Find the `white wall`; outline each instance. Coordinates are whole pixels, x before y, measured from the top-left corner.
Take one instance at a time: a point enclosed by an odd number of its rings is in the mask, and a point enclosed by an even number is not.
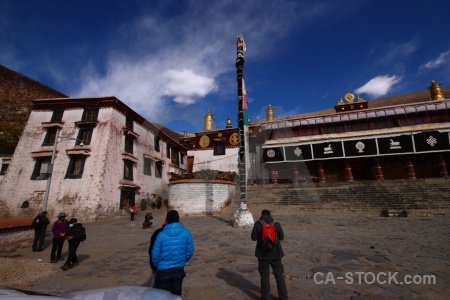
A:
[[[192,150],[188,151],[188,156],[193,156],[194,158],[193,172],[210,169],[215,170],[226,172],[238,172],[238,147],[234,148],[226,148],[225,155],[214,156],[214,150]]]

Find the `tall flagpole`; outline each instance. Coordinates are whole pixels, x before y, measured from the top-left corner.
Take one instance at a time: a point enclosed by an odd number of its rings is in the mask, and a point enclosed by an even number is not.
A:
[[[245,61],[244,54],[246,50],[246,46],[242,34],[238,34],[237,39],[237,56],[236,61],[238,90],[238,126],[239,142],[238,163],[239,177],[240,207],[235,214],[235,226],[240,227],[248,227],[253,226],[254,222],[253,217],[248,208],[247,187],[248,169],[250,166],[249,162],[248,135],[248,102],[243,75],[243,69]]]

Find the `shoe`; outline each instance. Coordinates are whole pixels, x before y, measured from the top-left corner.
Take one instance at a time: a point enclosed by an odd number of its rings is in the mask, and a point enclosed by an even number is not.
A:
[[[33,248],[32,252],[36,252],[35,248],[34,250]]]
[[[57,263],[59,261],[55,259],[53,260],[51,260],[50,263]]]
[[[37,252],[41,252],[45,250],[43,249],[38,249]]]
[[[66,271],[70,268],[69,267],[68,265],[64,265],[60,268],[64,271]]]

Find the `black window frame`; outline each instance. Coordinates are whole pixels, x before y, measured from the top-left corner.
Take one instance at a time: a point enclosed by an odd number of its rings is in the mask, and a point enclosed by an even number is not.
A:
[[[126,153],[127,152],[131,154],[133,154],[134,150],[134,141],[135,137],[131,135],[127,134],[126,136],[125,134],[125,145],[124,149]]]
[[[169,144],[166,144],[166,157],[170,159],[171,157],[171,148]]]
[[[131,181],[133,181],[133,162],[129,160],[124,160],[123,177],[123,179]],[[128,173],[127,171],[128,168]]]
[[[42,146],[53,146],[55,141],[58,128],[59,127],[51,127],[47,129],[46,135],[42,144]]]
[[[152,175],[151,172],[152,166],[151,168],[152,163],[152,159],[148,158],[149,157],[144,157],[144,165],[143,174],[146,175],[150,176]]]
[[[53,112],[51,119],[51,122],[61,122],[62,120],[62,118],[64,113],[64,109],[62,108],[58,108],[60,109],[54,109]]]
[[[47,165],[50,165],[51,163],[51,157],[47,156],[43,157],[40,157],[36,158],[34,167],[33,172],[30,179],[33,180],[46,180],[49,178],[50,174],[48,173],[41,173],[42,162],[45,160],[49,161],[48,162]]]
[[[80,145],[82,141],[83,145],[90,145],[93,132],[93,128],[91,127],[82,127],[80,128],[77,136],[76,145]],[[88,135],[86,140],[85,134],[89,134]]]
[[[155,177],[160,178],[162,178],[163,169],[163,165],[162,161],[156,161],[155,164]]]
[[[170,160],[171,158],[171,163],[178,166],[180,165],[179,150],[177,148],[173,147],[171,147],[171,155]]]
[[[225,141],[218,141],[214,142],[214,150],[213,155],[216,156],[224,155],[226,154]]]
[[[84,174],[84,169],[86,158],[86,156],[82,155],[71,155],[70,158],[69,164],[66,172],[65,179],[77,179],[82,178],[83,172]],[[78,174],[74,174],[76,165],[76,163],[79,159],[81,164]]]
[[[131,117],[126,117],[126,122],[125,126],[128,130],[133,131],[134,131],[134,123],[133,119],[129,118]]]
[[[160,141],[161,139],[157,136],[155,136],[154,141],[154,149],[156,152],[160,152]]]
[[[86,107],[83,112],[82,119],[81,121],[86,122],[93,122],[97,121],[99,110],[99,108],[97,107]]]
[[[0,170],[0,175],[5,175],[7,170],[9,166],[9,162],[8,164],[4,163],[3,162]]]

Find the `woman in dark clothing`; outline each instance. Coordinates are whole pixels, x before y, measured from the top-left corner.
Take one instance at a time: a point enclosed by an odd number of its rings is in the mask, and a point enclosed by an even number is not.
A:
[[[52,229],[53,235],[53,243],[51,251],[51,258],[50,262],[53,263],[57,263],[61,258],[62,250],[64,243],[65,239],[65,235],[67,232],[69,228],[69,223],[67,219],[65,219],[66,215],[65,213],[60,213],[58,216],[58,220],[54,222]]]

